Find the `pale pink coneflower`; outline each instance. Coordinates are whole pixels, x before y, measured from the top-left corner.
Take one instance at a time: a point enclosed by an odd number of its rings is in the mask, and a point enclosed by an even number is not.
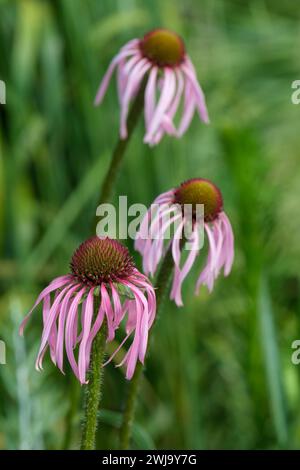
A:
[[[169,248],[171,249],[174,265],[174,272],[172,288],[170,297],[179,306],[183,305],[181,292],[183,281],[187,276],[201,251],[200,242],[200,230],[199,223],[203,224],[208,241],[208,254],[206,263],[197,280],[195,293],[198,294],[201,285],[206,285],[211,293],[215,281],[223,267],[225,277],[229,274],[232,267],[234,255],[234,240],[232,228],[229,220],[223,209],[223,199],[220,191],[211,181],[201,178],[194,178],[183,183],[179,187],[166,192],[157,197],[152,205],[156,210],[149,209],[141,224],[136,236],[135,247],[141,254],[143,258],[143,269],[145,273],[153,276],[156,272],[159,264]],[[183,263],[183,245],[186,232],[190,232],[188,240],[189,244],[189,251]],[[200,220],[195,216],[197,205],[204,205],[204,215]],[[170,231],[170,227],[175,230],[171,241],[166,243],[164,236]],[[188,218],[183,206],[192,208],[192,217]]]
[[[74,373],[81,383],[87,383],[86,376],[89,367],[92,343],[105,321],[107,325],[107,342],[112,341],[118,328],[127,314],[125,325],[126,335],[120,346],[112,355],[111,359],[132,334],[132,342],[120,365],[127,364],[126,378],[131,380],[137,361],[144,362],[148,338],[148,332],[154,320],[156,309],[156,299],[154,289],[146,277],[138,271],[127,249],[117,241],[106,238],[101,239],[95,236],[82,243],[74,253],[70,264],[71,273],[54,279],[39,295],[33,307],[23,321],[20,330],[21,335],[33,311],[39,303],[43,301],[43,330],[40,347],[36,362],[37,371],[42,369],[42,364],[45,353],[49,347],[52,361],[63,372],[63,364],[64,350]]]
[[[95,100],[95,105],[99,105],[103,98],[114,70],[117,68],[118,93],[121,111],[120,122],[120,135],[122,140],[127,137],[127,120],[130,103],[137,93],[142,83],[146,83],[144,95],[144,111],[146,132],[143,141],[151,146],[159,143],[165,133],[177,137],[181,137],[189,126],[196,109],[202,121],[208,124],[209,120],[204,94],[197,79],[195,68],[186,52],[183,41],[177,34],[166,29],[156,29],[146,34],[142,39],[133,39],[124,45],[112,61],[99,87]],[[180,107],[182,107],[182,115],[176,127],[174,120]]]

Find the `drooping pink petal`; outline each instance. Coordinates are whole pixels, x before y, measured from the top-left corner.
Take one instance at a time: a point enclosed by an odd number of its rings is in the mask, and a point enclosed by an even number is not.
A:
[[[85,314],[83,328],[83,333],[79,349],[78,361],[78,365],[79,379],[82,384],[86,382],[86,364],[89,362],[86,357],[86,347],[90,333],[91,329],[93,315],[93,311],[94,301],[93,303],[94,288],[91,288],[88,294],[86,302],[85,310]]]
[[[206,285],[211,293],[215,280],[219,274],[222,267],[224,266],[224,275],[228,275],[231,269],[234,255],[233,240],[233,234],[230,222],[224,212],[222,212],[216,222],[214,222],[213,229],[206,230],[209,240],[209,251],[206,264],[199,277],[196,284],[196,293],[198,293],[201,285]]]
[[[128,351],[123,360],[119,365],[120,366],[126,363],[126,377],[129,381],[132,378],[136,365],[138,359],[139,351],[140,336],[141,312],[141,303],[137,297],[135,299],[136,303],[135,307],[137,311],[136,317],[137,319],[135,329],[134,338],[132,343]]]
[[[189,81],[187,81],[185,86],[185,90],[184,105],[181,121],[180,121],[178,129],[178,136],[181,137],[186,131],[190,124],[193,117],[196,105],[194,98],[193,99],[192,87]]]
[[[143,271],[147,274],[149,273],[153,276],[157,268],[157,266],[161,258],[165,239],[166,239],[166,233],[170,226],[181,219],[181,214],[177,214],[170,218],[168,217],[166,221],[162,220],[168,214],[167,210],[166,212],[162,212],[162,217],[159,221],[162,223],[161,227],[154,227],[152,232],[152,224],[151,227],[151,236],[156,236],[153,240],[149,239],[149,245],[145,245],[144,256],[145,266],[146,270]]]
[[[122,305],[123,311],[123,318],[127,317],[126,319],[125,328],[126,334],[129,334],[134,330],[136,322],[136,314],[135,316],[132,312],[132,309],[129,308],[131,302],[133,302],[135,301],[128,298],[126,298]]]
[[[55,351],[57,365],[63,374],[64,373],[63,368],[63,352],[64,348],[65,328],[66,317],[67,315],[71,300],[70,300],[75,291],[81,286],[78,284],[73,287],[69,289],[62,302],[60,312],[58,324],[58,331],[56,347],[56,353]]]
[[[42,362],[41,360],[43,352],[49,342],[49,339],[52,327],[59,313],[61,305],[61,302],[64,296],[71,286],[67,285],[57,296],[53,304],[48,313],[44,327],[40,347],[37,358],[36,363],[36,370],[42,369]]]
[[[107,71],[104,76],[97,92],[95,99],[94,104],[97,105],[101,104],[101,102],[105,94],[111,78],[114,71],[119,62],[123,60],[125,58],[131,55],[132,55],[132,51],[130,49],[128,50],[124,50],[119,52],[114,58],[110,64]]]
[[[68,283],[72,282],[72,279],[70,275],[66,275],[68,276],[61,276],[55,279],[41,292],[32,308],[28,314],[27,314],[22,322],[20,327],[19,330],[20,335],[23,336],[24,329],[33,312],[33,311],[37,306],[47,295],[56,290],[62,287]]]
[[[132,332],[131,330],[125,337],[122,341],[109,358],[103,365],[103,367],[107,366],[114,358],[116,355],[124,345],[126,341],[127,341],[130,336]],[[120,367],[120,364],[119,365]]]
[[[175,266],[179,267],[181,254],[180,245],[182,241],[182,234],[184,226],[184,220],[182,220],[177,229],[174,235],[174,237],[172,243],[172,254],[175,265]]]
[[[133,283],[126,280],[122,282],[129,287],[133,293],[136,303],[135,307],[136,309],[136,326],[134,340],[130,349],[130,355],[128,356],[127,371],[126,376],[129,380],[132,377],[137,360],[137,356],[142,363],[144,360],[145,354],[148,338],[148,328],[149,310],[149,306],[146,298],[140,288],[136,287]]]
[[[108,334],[107,341],[110,341],[109,342],[113,340],[115,335],[114,322],[114,313],[108,293],[106,288],[104,284],[103,285],[102,283],[101,288],[102,307],[105,313],[108,329]]]
[[[132,277],[131,282],[140,287],[144,290],[148,298],[148,327],[149,329],[152,325],[155,318],[156,312],[156,298],[155,291],[153,287],[145,276],[140,276],[140,273],[139,272],[133,276]]]
[[[230,272],[232,267],[234,256],[234,237],[231,225],[229,220],[226,214],[223,212],[220,216],[225,228],[225,240],[226,240],[224,249],[226,254],[226,257],[224,271],[224,275],[227,276]]]
[[[117,67],[117,82],[118,92],[119,102],[121,102],[122,97],[127,84],[128,77],[125,72],[126,59],[125,58],[121,59]]]
[[[158,67],[153,67],[150,72],[148,80],[145,91],[145,123],[146,129],[148,129],[150,125],[151,120],[152,120],[155,109],[156,101],[156,83],[158,71]]]
[[[203,92],[197,79],[194,68],[190,60],[188,58],[183,66],[182,64],[182,69],[186,75],[187,79],[190,80],[192,86],[195,94],[196,105],[198,109],[200,118],[206,123],[209,123],[209,119],[206,105],[205,101],[205,97]]]
[[[67,356],[70,364],[74,373],[79,380],[78,366],[75,359],[73,350],[74,346],[74,324],[77,319],[78,307],[83,296],[87,289],[85,285],[75,296],[70,306],[66,322],[65,333],[65,344]]]
[[[176,266],[170,298],[175,301],[177,306],[182,306],[183,304],[181,292],[182,284],[187,275],[191,269],[197,256],[199,252],[199,237],[198,230],[196,227],[193,232],[191,237],[192,241],[192,245],[188,256],[181,270]]]
[[[176,113],[179,106],[184,89],[184,81],[182,73],[180,69],[175,70],[177,81],[177,86],[176,93],[172,102],[169,108],[166,112],[164,116],[160,127],[154,137],[155,145],[159,143],[165,132],[170,135],[179,136],[175,125],[173,119]]]
[[[152,245],[149,250],[148,255],[149,262],[148,264],[149,268],[149,272],[153,277],[157,269],[159,263],[161,259],[164,254],[165,241],[169,239],[169,229],[171,225],[175,226],[176,222],[180,222],[182,217],[181,214],[179,214],[167,219],[162,226],[161,230],[159,234],[159,238],[155,239],[152,243]]]
[[[105,315],[105,312],[103,306],[103,302],[101,302],[97,313],[96,318],[90,332],[88,340],[86,346],[86,358],[87,362],[86,365],[86,369],[87,371],[89,365],[90,355],[92,344],[96,336],[100,330],[102,326]]]
[[[50,294],[48,294],[43,300],[43,325],[45,325],[50,312],[51,302]],[[53,336],[53,334],[51,334],[51,339],[49,340],[50,354],[52,362],[55,364],[55,357],[53,353],[54,352],[53,347],[53,341],[55,344],[55,339]]]
[[[145,59],[141,59],[135,66],[131,72],[130,76],[128,79],[127,85],[122,99],[121,106],[120,131],[121,138],[124,139],[127,137],[127,124],[126,124],[129,108],[129,104],[133,97],[136,89],[140,83],[144,76],[151,66]]]
[[[172,101],[175,91],[175,83],[176,85],[175,75],[172,69],[166,69],[164,72],[164,79],[161,94],[156,108],[151,121],[145,135],[144,142],[151,144],[153,141],[153,137],[157,130],[161,122],[166,111],[170,105]]]
[[[171,189],[171,190],[165,192],[160,195],[154,200],[154,204],[170,203],[174,202],[174,197],[175,189]]]

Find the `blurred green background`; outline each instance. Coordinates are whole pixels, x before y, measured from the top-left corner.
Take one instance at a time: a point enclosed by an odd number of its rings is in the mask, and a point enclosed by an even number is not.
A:
[[[1,261],[0,339],[7,344],[7,365],[0,365],[0,449],[64,449],[78,447],[80,426],[80,387],[69,371],[65,377],[46,359],[43,373],[36,373],[34,366],[41,330],[40,311],[36,311],[23,341],[18,335],[18,325],[40,291],[53,277],[66,273],[73,249],[90,234],[90,225],[101,185],[118,132],[119,111],[114,80],[101,107],[95,109],[92,104],[98,84],[112,57],[126,41],[158,26],[169,27],[183,36],[206,95],[212,125],[206,127],[195,117],[189,130],[180,141],[166,137],[158,147],[150,149],[142,143],[143,127],[141,123],[130,144],[118,183],[117,193],[128,195],[130,203],[150,203],[156,195],[193,176],[209,177],[222,189],[226,211],[232,222],[236,239],[236,256],[232,274],[228,279],[219,278],[211,296],[204,288],[198,298],[193,296],[194,283],[199,269],[195,269],[184,285],[185,308],[178,309],[168,301],[158,323],[141,391],[133,440],[133,448],[258,449],[300,448],[300,366],[293,365],[291,343],[300,337],[300,284],[299,269],[300,107],[291,103],[291,82],[299,78],[300,10],[294,0],[261,0],[100,0],[0,0],[0,79],[5,80],[7,88],[7,104],[0,107],[0,233]],[[118,427],[126,383],[122,371],[111,364],[106,368],[102,420],[98,435],[98,448],[117,448]]]

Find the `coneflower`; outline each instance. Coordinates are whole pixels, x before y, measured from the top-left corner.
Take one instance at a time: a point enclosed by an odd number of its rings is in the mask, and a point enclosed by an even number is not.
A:
[[[138,271],[127,249],[117,241],[106,238],[102,239],[94,236],[81,244],[73,254],[70,265],[71,273],[54,279],[39,295],[33,307],[22,323],[20,330],[21,334],[33,311],[39,303],[43,301],[43,330],[35,368],[41,369],[45,353],[49,347],[52,361],[63,372],[64,350],[74,373],[82,384],[87,382],[86,375],[89,367],[92,344],[97,334],[105,322],[107,326],[107,341],[112,341],[123,319],[127,315],[125,326],[126,334],[120,348],[129,337],[133,336],[132,342],[121,364],[127,364],[126,376],[129,380],[134,372],[137,361],[144,361],[148,337],[148,331],[154,320],[156,309],[156,301],[154,289],[146,277]]]
[[[121,109],[120,124],[120,135],[123,140],[127,137],[127,120],[130,103],[136,95],[141,86],[145,81],[144,104],[144,111],[146,132],[143,142],[153,145],[158,144],[165,133],[178,137],[182,136],[189,126],[195,111],[197,108],[201,121],[209,122],[204,95],[196,76],[195,68],[186,52],[183,40],[175,33],[166,29],[156,29],[146,34],[142,39],[133,39],[124,45],[112,61],[101,83],[95,99],[95,105],[100,104],[109,84],[113,72],[117,67],[117,76],[119,100]],[[174,121],[182,104],[182,114],[177,126]]]
[[[234,239],[231,224],[223,209],[223,199],[220,191],[211,181],[201,178],[194,178],[185,182],[178,187],[164,193],[157,197],[153,203],[156,211],[149,210],[142,222],[139,231],[136,236],[135,247],[143,256],[143,269],[146,274],[154,275],[162,258],[169,248],[172,252],[174,267],[173,283],[170,297],[179,306],[183,305],[181,292],[182,284],[195,262],[197,257],[201,251],[200,242],[200,224],[204,224],[204,229],[209,243],[207,261],[197,280],[196,287],[196,294],[202,284],[206,285],[211,292],[214,282],[223,267],[225,277],[230,273],[234,256]],[[183,245],[186,232],[191,232],[189,238],[190,250],[186,259],[182,266]],[[174,234],[170,243],[165,243],[165,235],[170,228],[174,227]],[[204,205],[204,217],[199,219],[196,216],[197,205]],[[190,217],[186,216],[191,212],[183,210],[185,206],[192,209]]]

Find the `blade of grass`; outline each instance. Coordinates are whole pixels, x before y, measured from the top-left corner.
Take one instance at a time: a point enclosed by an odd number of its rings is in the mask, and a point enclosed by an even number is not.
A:
[[[286,447],[288,443],[288,424],[283,387],[283,380],[279,356],[279,349],[275,327],[274,318],[268,280],[265,274],[261,279],[258,302],[261,336],[261,340],[264,357],[268,385],[270,397],[270,404],[276,433],[279,444],[283,447]]]

